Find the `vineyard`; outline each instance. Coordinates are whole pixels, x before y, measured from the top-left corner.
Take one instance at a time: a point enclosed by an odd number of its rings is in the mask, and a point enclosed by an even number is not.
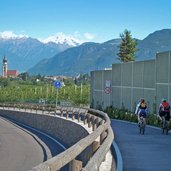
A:
[[[81,105],[89,105],[90,84],[83,84],[77,85],[71,82],[69,84],[67,83],[59,88],[58,89],[54,86],[53,82],[45,80],[37,82],[35,80],[33,81],[29,81],[6,79],[7,80],[1,79],[0,82],[0,103],[36,103],[51,104],[55,104],[57,103],[58,105],[63,104],[69,104],[78,106]]]

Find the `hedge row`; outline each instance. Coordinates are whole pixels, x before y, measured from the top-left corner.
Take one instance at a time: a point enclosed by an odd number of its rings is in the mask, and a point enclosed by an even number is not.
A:
[[[111,119],[117,119],[124,120],[132,122],[136,122],[136,123],[138,122],[137,115],[127,110],[123,109],[119,109],[111,107],[107,107],[105,110],[105,111]],[[149,114],[147,117],[146,121],[148,125],[156,126],[157,127],[161,127],[161,121],[157,116],[156,114]],[[169,126],[171,130],[171,121],[170,119]]]

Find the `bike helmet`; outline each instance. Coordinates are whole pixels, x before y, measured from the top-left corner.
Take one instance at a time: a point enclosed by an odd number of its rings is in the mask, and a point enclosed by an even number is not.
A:
[[[162,98],[162,102],[166,102],[167,100],[164,98]]]

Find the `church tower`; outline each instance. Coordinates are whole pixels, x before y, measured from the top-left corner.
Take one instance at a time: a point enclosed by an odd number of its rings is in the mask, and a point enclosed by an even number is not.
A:
[[[5,56],[4,56],[3,60],[2,69],[2,76],[3,78],[7,78],[7,60]]]

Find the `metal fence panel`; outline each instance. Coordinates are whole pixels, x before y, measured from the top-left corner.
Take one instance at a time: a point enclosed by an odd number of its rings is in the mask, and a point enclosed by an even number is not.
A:
[[[121,64],[113,64],[112,67],[112,85],[115,86],[120,86],[121,84]]]
[[[143,85],[143,77],[144,63],[143,61],[138,61],[140,62],[134,62],[133,67],[133,86],[136,87],[142,87]]]
[[[132,94],[131,96],[132,92],[132,89],[130,88],[125,88],[127,87],[123,88],[122,89],[122,100],[121,104],[122,102],[121,107],[124,109],[128,109],[130,112],[132,108]]]
[[[121,108],[121,87],[112,87],[112,106],[116,108]]]
[[[151,60],[147,61],[144,61],[144,67],[143,76],[144,74],[143,78],[144,76],[143,83],[143,87],[146,88],[155,88],[156,79],[155,72],[155,60]]]
[[[140,61],[132,62],[116,64],[112,64],[112,71],[108,72],[109,71],[94,71],[93,82],[91,82],[93,90],[91,93],[92,98],[97,102],[104,107],[112,105],[113,107],[120,108],[124,107],[134,112],[136,104],[140,98],[145,98],[148,104],[149,110],[151,113],[155,112],[158,108],[159,103],[161,102],[161,98],[165,98],[171,101],[171,52],[164,52],[156,54],[156,60]],[[104,93],[105,83],[106,80],[111,80],[112,84],[112,93],[109,95]],[[101,94],[98,92],[101,91]]]
[[[122,73],[122,86],[130,86],[128,87],[132,86],[132,75],[133,77],[132,73],[133,73],[132,67],[133,63],[131,62],[129,63],[123,63],[122,66],[122,71],[121,69]]]

